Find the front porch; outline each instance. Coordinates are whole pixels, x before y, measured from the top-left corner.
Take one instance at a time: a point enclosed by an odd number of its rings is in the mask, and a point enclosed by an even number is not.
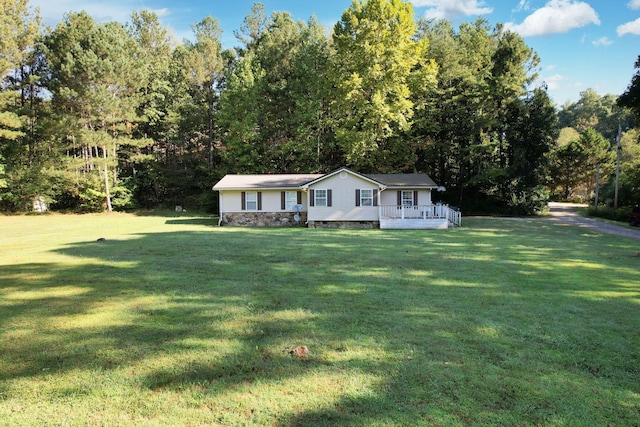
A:
[[[437,204],[435,205],[423,205],[407,206],[389,205],[379,206],[380,229],[444,229],[461,225],[461,212],[446,205]]]

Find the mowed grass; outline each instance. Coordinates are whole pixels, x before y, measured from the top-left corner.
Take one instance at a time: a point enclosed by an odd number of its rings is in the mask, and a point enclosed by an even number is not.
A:
[[[213,425],[332,426],[441,425],[639,426],[640,416],[640,243],[541,220],[465,219],[464,227],[450,230],[319,230],[299,228],[218,228],[210,217],[113,215],[0,217],[0,425]],[[286,350],[306,344],[312,353],[303,361],[290,356]]]

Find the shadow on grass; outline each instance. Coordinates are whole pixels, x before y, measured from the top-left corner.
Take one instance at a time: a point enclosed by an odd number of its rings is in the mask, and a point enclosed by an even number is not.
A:
[[[198,217],[194,218],[190,218],[170,219],[166,221],[166,224],[179,225],[196,225],[213,226],[217,226],[217,221],[218,221],[216,217]]]
[[[118,367],[148,365],[138,376],[141,388],[204,395],[206,400],[228,398],[231,393],[258,395],[235,414],[222,414],[222,422],[251,421],[260,401],[268,401],[268,393],[297,384],[292,392],[305,410],[295,410],[296,405],[271,408],[271,421],[280,425],[461,424],[627,424],[638,416],[638,321],[636,316],[640,278],[637,261],[621,258],[633,245],[591,234],[580,234],[559,226],[488,220],[473,227],[443,232],[276,229],[219,229],[203,232],[144,234],[129,240],[76,243],[59,251],[85,262],[71,266],[33,263],[0,268],[3,323],[12,325],[0,353],[5,367],[0,374],[0,381],[83,368],[100,372]],[[292,358],[286,351],[297,344],[308,344],[313,354],[303,361]],[[327,388],[339,396],[312,404],[304,399]]]

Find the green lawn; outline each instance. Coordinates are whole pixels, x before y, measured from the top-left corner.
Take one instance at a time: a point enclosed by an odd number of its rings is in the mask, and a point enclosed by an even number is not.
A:
[[[640,416],[640,243],[541,220],[465,219],[463,228],[433,231],[217,228],[213,219],[202,217],[111,215],[0,216],[0,425],[260,425],[289,426],[456,425],[639,426]],[[304,343],[312,354],[302,361],[291,357],[286,350]]]

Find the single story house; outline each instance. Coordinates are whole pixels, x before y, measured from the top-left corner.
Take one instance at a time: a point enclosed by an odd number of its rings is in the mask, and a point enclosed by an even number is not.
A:
[[[362,174],[343,167],[326,174],[293,174],[225,175],[212,189],[219,192],[220,225],[261,226],[305,225],[311,228],[321,227],[368,228],[444,228],[460,225],[461,217],[460,212],[445,205],[432,203],[432,191],[444,191],[427,174]]]

